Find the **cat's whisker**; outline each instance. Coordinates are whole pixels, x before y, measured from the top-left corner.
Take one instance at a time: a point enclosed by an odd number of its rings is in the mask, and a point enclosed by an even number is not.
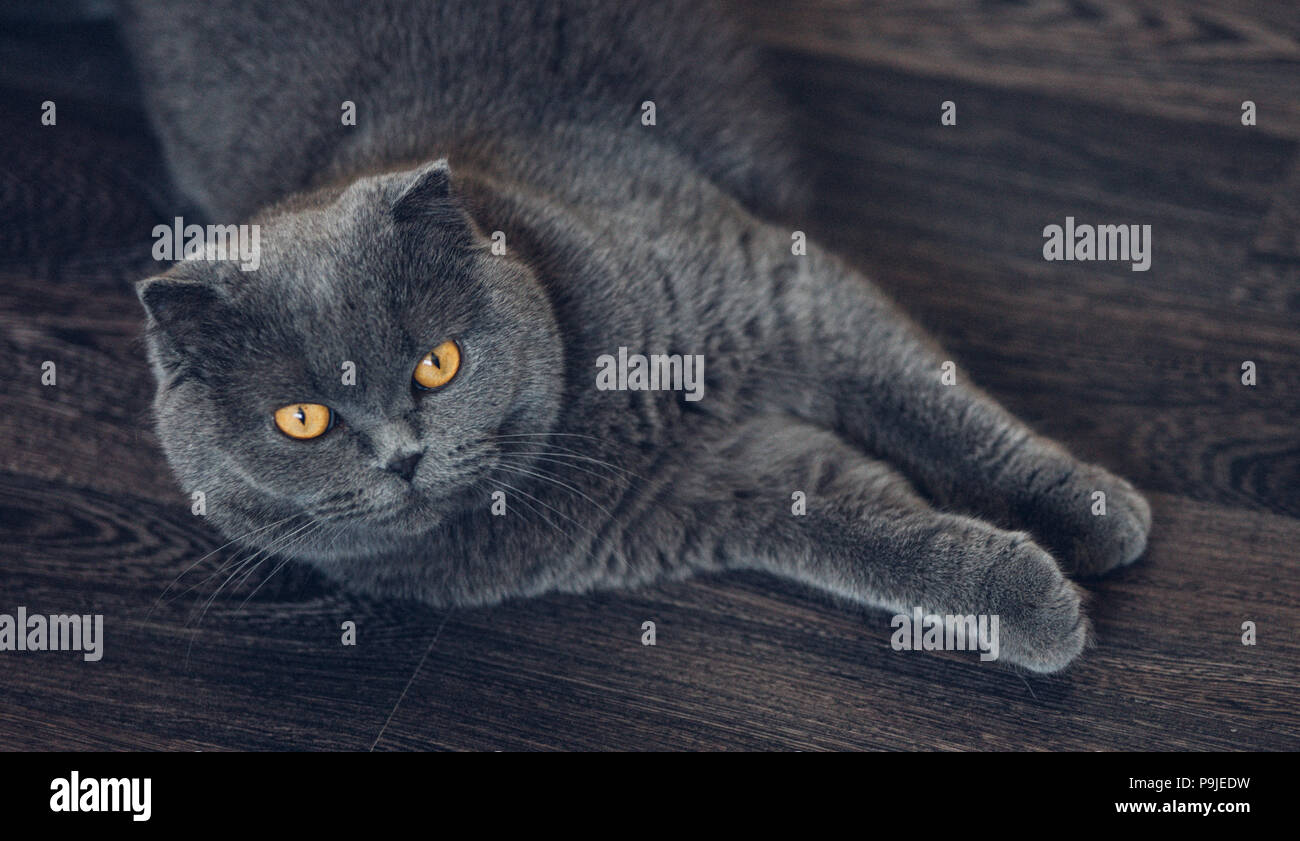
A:
[[[213,550],[196,561],[179,574],[162,592],[146,614],[146,622],[161,603],[169,591],[179,583],[181,579],[208,558],[235,543],[300,516],[306,516],[300,512],[253,530],[233,539]]]
[[[598,534],[582,523],[525,491],[511,486],[499,480],[493,481],[541,505],[580,528],[586,531],[594,538],[598,538]],[[555,529],[572,541],[572,535],[567,534],[562,530],[552,524]],[[535,509],[531,509],[549,523],[551,521]]]
[[[537,509],[527,502],[527,499],[531,499],[535,501],[540,502],[537,498],[500,480],[493,480],[494,483],[503,487],[526,498],[520,500],[528,510],[537,515],[553,529],[563,537],[571,541],[572,536],[559,527]]]
[[[635,472],[605,460],[595,458],[579,451],[542,442],[524,441],[513,441],[511,442],[496,442],[500,444],[508,444],[518,446],[542,446],[547,448],[544,452],[520,452],[516,450],[498,450],[498,452],[516,455],[551,455],[562,458],[567,457],[597,464],[611,470],[623,473],[645,482],[644,478]]]
[[[240,604],[234,613],[238,614],[241,611],[251,598],[292,559],[290,555],[285,555],[283,559],[279,561],[269,574],[260,581],[249,594]]]
[[[234,566],[225,579],[206,599],[200,595],[197,603],[191,613],[190,617],[186,622],[184,627],[189,627],[191,623],[198,619],[195,628],[201,623],[202,617],[208,607],[217,596],[232,579],[266,553],[275,542],[256,550],[235,562],[224,566],[219,572],[224,572]]]
[[[265,584],[279,572],[292,558],[286,551],[285,556],[261,582],[248,594],[235,611],[237,615]],[[335,542],[342,533],[354,524],[346,522],[334,531],[329,545],[331,549]],[[299,540],[299,544],[313,533],[309,533]]]
[[[331,538],[326,551],[332,551],[338,540],[342,535],[355,526],[355,522],[351,521],[342,521]]]
[[[238,564],[242,567],[242,562],[250,556],[242,553],[251,553],[256,551],[254,547],[239,547],[231,559],[221,564],[211,573],[173,596],[169,603],[177,601],[221,575],[227,573],[234,565]]]
[[[325,521],[313,519],[312,524],[315,528],[308,529],[297,537],[283,543],[263,558],[263,562],[278,554],[282,554],[289,558],[289,552],[301,546],[320,529],[325,528]],[[235,581],[235,589],[242,588],[243,584],[261,565],[260,561]]]
[[[513,436],[489,436],[479,440],[479,443],[500,447],[506,446],[542,448],[547,455],[569,455],[607,468],[611,470],[628,474],[644,481],[644,478],[634,471],[608,460],[594,457],[590,451],[578,450],[550,440],[540,440],[532,436],[522,436],[517,439]],[[609,440],[586,436],[581,436],[606,445],[610,444]],[[537,436],[546,436],[552,433],[538,433]],[[578,446],[582,445],[577,442],[565,442]],[[497,452],[516,452],[499,450]]]
[[[517,433],[497,434],[486,436],[485,440],[495,440],[522,437],[579,437],[602,442],[605,440],[599,437],[587,434],[558,432],[536,432],[534,433]]]
[[[218,568],[201,580],[192,584],[172,598],[173,603],[198,588],[203,586],[215,578],[228,571],[232,565],[239,562],[239,553],[245,551],[254,551],[253,547],[240,547],[231,560],[218,566]],[[271,525],[278,525],[296,517],[306,515],[299,513]],[[256,531],[261,531],[268,527],[264,527]],[[246,561],[249,556],[244,556]],[[241,562],[240,566],[241,570],[243,566]]]
[[[266,556],[257,562],[259,566],[278,545],[284,545],[289,539],[310,527],[319,525],[318,521],[311,520],[307,523],[297,527],[294,531],[273,541],[241,564],[211,595],[204,604],[194,628],[194,632],[187,648],[185,663],[188,665],[194,642],[197,638],[200,625],[208,610],[217,597],[236,575],[257,557],[262,555]]]
[[[274,553],[269,554],[264,560],[268,559],[277,553],[288,553],[291,548],[295,548],[302,543],[316,531],[324,525],[318,520],[313,520],[317,528],[307,530],[307,531],[290,543],[287,543],[277,548]],[[253,567],[243,574],[234,584],[235,589],[240,588],[256,569],[261,565],[259,561],[259,564]]]
[[[499,459],[506,463],[510,463],[509,458],[518,457],[525,463],[531,463],[535,461],[545,461],[560,464],[567,468],[577,470],[600,479],[608,481],[621,477],[598,472],[589,468],[566,461],[560,456],[554,456],[548,453],[527,453],[510,452],[498,454]]]
[[[584,492],[554,477],[547,474],[533,471],[513,465],[500,464],[500,468],[513,472],[521,473],[558,486],[578,495],[589,502],[613,520],[614,514]]]
[[[203,607],[203,611],[199,616],[197,621],[186,652],[185,665],[188,667],[192,653],[193,646],[197,639],[202,621],[216,597],[229,582],[229,578],[222,585],[208,600]],[[270,555],[266,555],[251,568],[254,570],[262,565]],[[232,576],[238,573],[238,569]]]

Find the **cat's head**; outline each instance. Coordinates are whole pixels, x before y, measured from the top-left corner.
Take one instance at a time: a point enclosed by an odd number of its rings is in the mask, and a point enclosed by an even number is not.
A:
[[[563,383],[562,347],[551,305],[530,268],[491,249],[459,202],[445,161],[407,172],[364,178],[319,200],[299,202],[258,219],[256,270],[243,270],[237,260],[188,259],[137,287],[148,316],[147,342],[158,384],[155,407],[158,434],[175,473],[189,494],[203,493],[207,517],[231,537],[303,558],[342,559],[406,545],[470,507],[491,505],[483,483],[503,437],[545,433],[556,420]]]

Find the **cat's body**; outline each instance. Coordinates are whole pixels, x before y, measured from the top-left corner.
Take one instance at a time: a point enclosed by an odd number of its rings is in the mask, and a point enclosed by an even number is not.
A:
[[[443,604],[482,604],[550,591],[627,586],[704,571],[758,567],[881,607],[1001,616],[1003,658],[1034,669],[1057,670],[1079,653],[1088,635],[1076,588],[1049,554],[1016,528],[1030,528],[1072,572],[1097,573],[1136,558],[1144,547],[1150,512],[1128,483],[1073,459],[965,384],[944,384],[941,355],[864,279],[811,242],[805,255],[792,253],[791,231],[762,221],[750,211],[794,206],[800,183],[783,144],[782,120],[754,75],[755,61],[695,5],[562,1],[535,13],[516,4],[311,4],[307,14],[278,3],[248,17],[197,6],[179,17],[142,3],[127,28],[176,179],[215,222],[262,224],[262,266],[256,271],[190,261],[140,287],[150,318],[160,436],[183,485],[207,492],[210,519],[254,546],[310,561],[356,589]],[[598,358],[627,353],[703,356],[704,398],[692,402],[682,392],[597,389]],[[313,441],[293,441],[270,426],[270,412],[295,400],[332,406],[341,423]],[[411,366],[444,338],[458,341],[466,361],[449,385],[427,394],[411,387]],[[484,237],[502,231],[507,255],[491,254]],[[341,125],[343,101],[356,104],[357,126]],[[411,475],[394,475],[394,464],[419,455]],[[1094,491],[1106,493],[1106,515],[1093,515]],[[355,363],[356,385],[340,377],[345,362]],[[654,102],[654,125],[641,121],[645,101]]]
[[[130,0],[124,25],[153,119],[179,187],[216,219],[240,218],[298,191],[377,169],[470,153],[506,138],[596,165],[604,157],[624,175],[641,170],[638,151],[653,143],[680,151],[690,165],[752,204],[787,209],[802,187],[792,171],[786,119],[775,104],[753,55],[731,36],[726,19],[708,2],[661,0],[650,3],[555,0],[535,3],[492,0],[277,2],[273,0]],[[556,181],[548,161],[531,166],[527,158],[510,162],[518,180],[551,184]],[[658,113],[655,128],[641,126],[642,104],[652,100]],[[679,172],[642,173],[664,184],[681,183]],[[356,104],[355,126],[342,124],[344,101]],[[610,182],[603,189],[617,195],[623,185]]]

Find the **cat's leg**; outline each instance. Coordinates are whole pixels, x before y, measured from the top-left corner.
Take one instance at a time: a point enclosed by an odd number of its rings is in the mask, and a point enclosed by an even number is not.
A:
[[[823,345],[857,350],[837,351],[825,374],[837,411],[836,423],[843,433],[894,464],[942,506],[966,511],[1028,531],[1058,554],[1071,573],[1098,574],[1138,558],[1144,550],[1151,520],[1149,505],[1130,483],[1102,468],[1079,461],[1058,444],[1034,432],[971,383],[969,372],[955,365],[866,280],[831,260],[818,281],[831,287],[819,325]]]
[[[759,569],[797,580],[865,604],[909,615],[919,606],[926,614],[999,616],[999,660],[1049,673],[1065,667],[1081,652],[1088,639],[1088,623],[1081,609],[1082,591],[1064,575],[1050,554],[1023,532],[1006,531],[967,516],[936,511],[915,493],[906,479],[883,463],[869,457],[834,433],[786,416],[765,416],[737,426],[699,450],[682,453],[624,510],[629,521],[599,565],[620,584],[692,570]]]

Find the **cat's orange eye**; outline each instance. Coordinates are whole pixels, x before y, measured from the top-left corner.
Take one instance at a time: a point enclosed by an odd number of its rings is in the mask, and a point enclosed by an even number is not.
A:
[[[328,406],[312,403],[294,403],[278,409],[274,415],[275,424],[279,430],[290,437],[297,439],[310,439],[318,437],[330,429],[333,424],[333,412]]]
[[[454,378],[460,366],[461,354],[458,345],[453,341],[445,341],[436,347],[419,361],[413,373],[413,379],[416,385],[423,389],[434,389],[444,386]]]

